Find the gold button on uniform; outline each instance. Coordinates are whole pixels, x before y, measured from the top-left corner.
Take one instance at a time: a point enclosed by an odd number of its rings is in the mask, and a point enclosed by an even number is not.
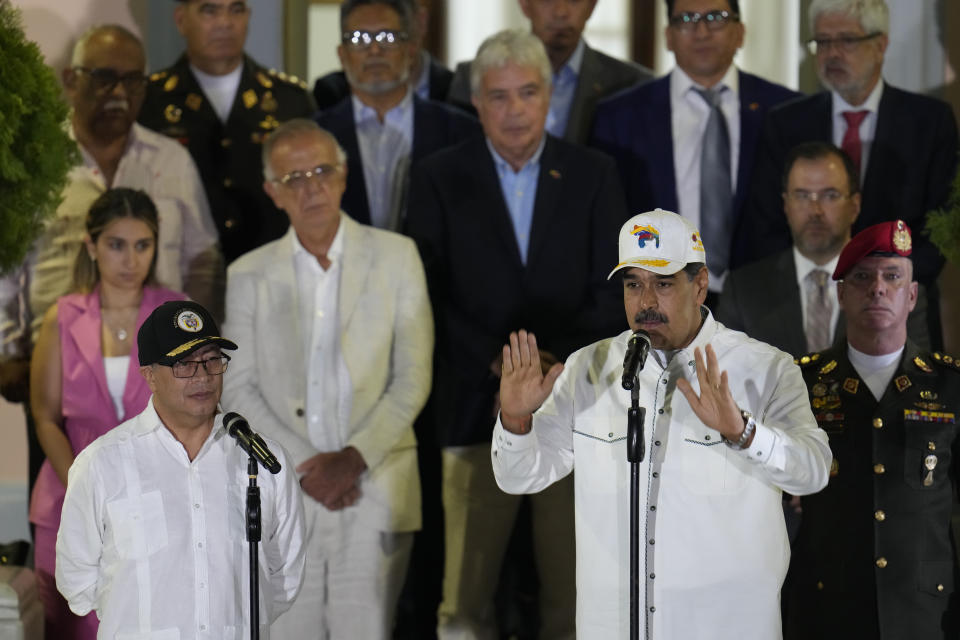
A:
[[[818,581],[816,587],[818,590],[822,590],[824,589],[824,585],[822,581]]]
[[[236,222],[234,219],[230,218],[231,219],[227,219],[224,223],[225,228],[229,229],[235,226]]]
[[[944,590],[944,585],[940,584],[938,584],[937,587],[937,591],[939,592],[943,592]]]
[[[229,138],[223,138],[221,141],[221,145],[223,148],[227,148],[231,146],[232,142],[233,141]]]
[[[881,463],[879,463],[874,465],[873,469],[875,474],[879,475],[885,473],[885,465]]]
[[[876,520],[881,522],[885,520],[886,516],[884,511],[882,510],[876,510],[874,516]]]
[[[232,187],[233,183],[232,179],[228,178],[225,178],[223,182],[224,187],[228,188]]]
[[[882,569],[886,567],[888,563],[885,557],[881,557],[877,559],[875,563],[877,567]]]
[[[875,418],[873,421],[873,427],[878,429],[883,427],[883,420],[880,418]]]

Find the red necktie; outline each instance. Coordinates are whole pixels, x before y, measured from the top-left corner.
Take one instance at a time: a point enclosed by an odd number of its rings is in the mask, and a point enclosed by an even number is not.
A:
[[[858,111],[844,111],[842,114],[847,124],[847,128],[841,143],[842,150],[846,152],[853,162],[859,173],[861,169],[862,143],[860,136],[860,127],[863,121],[870,112],[866,110]]]

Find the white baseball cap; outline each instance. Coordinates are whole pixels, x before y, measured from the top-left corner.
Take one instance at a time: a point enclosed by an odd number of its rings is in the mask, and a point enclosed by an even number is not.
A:
[[[699,231],[688,221],[675,213],[657,208],[653,211],[642,213],[632,217],[622,226],[619,235],[619,262],[609,275],[608,280],[618,271],[624,268],[637,267],[661,275],[673,275],[690,263],[706,263],[705,251]]]

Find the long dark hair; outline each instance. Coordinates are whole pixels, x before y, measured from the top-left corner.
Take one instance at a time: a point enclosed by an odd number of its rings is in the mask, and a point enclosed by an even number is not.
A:
[[[158,211],[152,199],[143,191],[127,188],[115,188],[105,192],[92,204],[87,214],[85,224],[86,231],[92,242],[96,243],[100,235],[110,223],[121,218],[132,218],[144,222],[152,232],[154,243],[154,255],[144,285],[157,283],[155,274],[158,246]],[[72,290],[89,294],[100,280],[99,270],[88,252],[86,246],[81,246],[74,264]]]

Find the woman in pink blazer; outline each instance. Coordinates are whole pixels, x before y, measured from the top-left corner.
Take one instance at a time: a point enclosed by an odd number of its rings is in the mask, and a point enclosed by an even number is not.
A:
[[[73,292],[60,298],[45,315],[31,362],[31,408],[36,424],[38,438],[46,456],[32,494],[30,520],[35,526],[35,564],[39,593],[45,611],[46,637],[96,640],[98,622],[94,613],[79,618],[71,613],[55,585],[55,547],[68,470],[76,455],[100,435],[144,409],[151,393],[139,372],[136,336],[140,325],[154,308],[165,301],[186,298],[181,294],[156,285],[154,273],[157,253],[158,217],[155,205],[143,191],[121,188],[107,191],[92,204],[86,219],[86,235],[74,267]]]

